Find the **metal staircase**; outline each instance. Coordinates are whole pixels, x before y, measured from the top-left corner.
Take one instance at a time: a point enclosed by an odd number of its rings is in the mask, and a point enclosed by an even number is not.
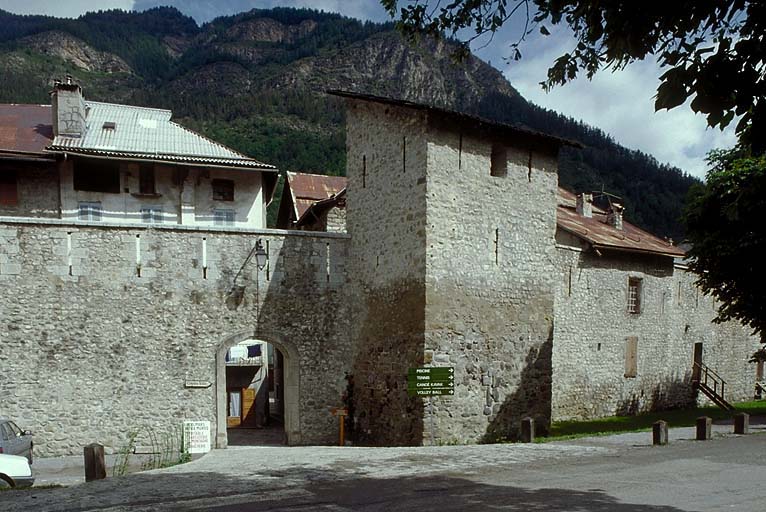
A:
[[[700,362],[694,362],[692,376],[692,384],[694,388],[703,392],[710,400],[721,408],[727,411],[734,411],[735,409],[725,398],[725,392],[726,382],[713,370],[706,365]]]

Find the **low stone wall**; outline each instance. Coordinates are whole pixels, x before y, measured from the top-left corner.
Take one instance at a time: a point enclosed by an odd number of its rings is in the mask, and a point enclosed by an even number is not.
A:
[[[211,420],[213,440],[216,436],[216,357],[226,346],[251,337],[258,327],[258,338],[274,344],[296,360],[284,363],[300,370],[293,389],[286,389],[285,402],[295,401],[298,416],[288,428],[292,444],[329,444],[337,438],[337,422],[326,408],[340,405],[349,355],[347,300],[343,295],[348,237],[344,235],[278,231],[198,230],[178,227],[108,226],[94,224],[2,219],[0,223],[0,391],[0,416],[13,418],[21,427],[33,430],[38,455],[80,454],[83,445],[99,441],[112,453],[126,443],[129,432],[145,426],[164,431],[186,420]],[[246,261],[257,239],[261,239],[269,252],[269,265],[258,274],[254,260]]]

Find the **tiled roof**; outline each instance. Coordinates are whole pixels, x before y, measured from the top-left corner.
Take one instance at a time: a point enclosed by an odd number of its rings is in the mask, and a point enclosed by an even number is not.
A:
[[[592,218],[584,217],[576,212],[576,195],[560,187],[558,193],[557,224],[558,228],[562,229],[588,242],[595,248],[654,254],[673,257],[682,257],[686,254],[682,249],[625,221],[622,230],[618,230],[607,223],[607,216],[605,211],[594,206]]]
[[[47,149],[57,151],[124,158],[148,159],[182,163],[193,163],[274,170],[274,166],[252,159],[171,121],[171,111],[133,106],[87,101],[86,133],[81,137],[57,136]]]
[[[347,179],[344,177],[301,173],[287,172],[287,179],[295,210],[295,218],[300,219],[309,208],[316,202],[328,199],[340,193],[346,187]]]
[[[51,143],[53,136],[51,106],[45,105],[0,104],[0,152],[18,153],[43,154],[45,149]]]

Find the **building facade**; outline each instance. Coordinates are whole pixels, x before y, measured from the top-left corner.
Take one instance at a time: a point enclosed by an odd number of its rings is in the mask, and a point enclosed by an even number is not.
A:
[[[223,166],[221,155],[175,152],[171,163],[157,151],[153,157],[154,193],[145,188],[144,159],[124,148],[92,144],[92,129],[104,140],[126,123],[95,114],[104,111],[123,112],[136,107],[94,105],[84,111],[85,135],[62,142],[62,130],[29,129],[2,152],[3,204],[0,214],[0,389],[3,393],[0,414],[34,431],[39,454],[72,454],[95,440],[116,452],[136,428],[166,429],[184,420],[208,420],[216,446],[226,447],[232,390],[253,388],[254,379],[237,383],[226,377],[229,349],[254,340],[274,345],[283,358],[280,404],[287,444],[330,444],[337,439],[337,420],[329,411],[345,405],[349,410],[348,426],[358,444],[397,445],[485,442],[517,438],[521,417],[532,416],[543,432],[552,420],[625,414],[704,401],[692,384],[695,362],[706,364],[727,379],[727,400],[752,398],[756,367],[746,361],[758,343],[736,323],[713,325],[714,303],[700,295],[682,264],[683,251],[624,222],[618,204],[601,210],[585,195],[577,197],[557,187],[557,154],[565,140],[421,105],[349,93],[337,93],[347,105],[347,181],[336,191],[293,212],[292,227],[313,208],[319,220],[328,200],[343,200],[347,232],[265,229],[263,210],[275,183],[273,167],[231,153]],[[450,367],[454,372],[454,395],[421,397],[408,394],[407,371],[424,366]],[[90,182],[77,172],[80,158],[87,169],[104,159],[109,153],[109,166],[97,166]],[[171,117],[164,111],[157,119],[132,116],[156,128]],[[215,212],[223,202],[235,213],[223,223]],[[262,268],[252,257],[260,246],[267,257]],[[234,181],[234,202],[229,185],[216,191],[216,180]],[[152,203],[162,214],[143,215]],[[75,117],[65,129],[77,129]]]

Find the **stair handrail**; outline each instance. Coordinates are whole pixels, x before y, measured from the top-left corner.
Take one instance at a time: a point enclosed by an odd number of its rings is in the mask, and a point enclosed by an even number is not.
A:
[[[720,381],[721,391],[720,396],[725,399],[725,391],[726,381],[715,371],[703,363],[695,361],[692,366],[700,371],[697,374],[697,382],[702,382],[705,386],[710,387],[708,384],[708,376],[712,380],[714,393],[718,396],[718,385]],[[702,376],[704,373],[704,382]]]

